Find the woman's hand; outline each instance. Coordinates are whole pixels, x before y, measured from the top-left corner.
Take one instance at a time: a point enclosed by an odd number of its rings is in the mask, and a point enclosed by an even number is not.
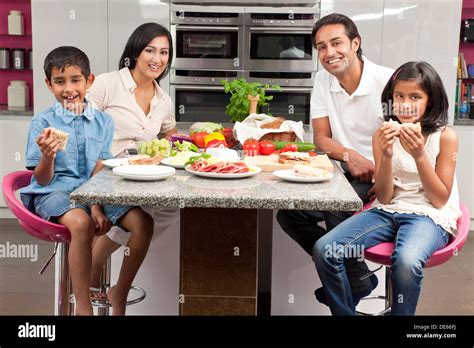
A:
[[[98,236],[102,235],[108,232],[112,226],[111,222],[103,212],[102,207],[99,205],[92,205],[91,208],[91,216],[95,224],[96,231],[95,232]]]
[[[395,140],[395,139],[400,133],[399,129],[389,126],[391,125],[386,125],[382,127],[381,127],[378,133],[378,138],[377,140],[379,144],[382,151],[383,156],[391,158],[393,155],[393,144]]]
[[[400,132],[400,142],[406,151],[416,160],[423,156],[425,152],[424,145],[424,138],[421,132],[418,128],[412,127],[401,127]]]
[[[40,150],[45,157],[49,160],[53,160],[56,156],[56,152],[58,151],[60,145],[58,141],[52,137],[51,136],[51,132],[49,128],[45,128],[47,129],[43,129],[41,135],[38,137],[36,142],[40,149]]]

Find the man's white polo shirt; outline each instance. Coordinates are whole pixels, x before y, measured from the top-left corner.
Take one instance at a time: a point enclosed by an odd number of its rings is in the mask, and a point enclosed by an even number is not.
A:
[[[364,63],[361,80],[355,92],[351,96],[343,89],[336,77],[326,71],[322,70],[316,74],[311,101],[311,115],[312,119],[329,116],[332,138],[343,146],[354,150],[373,162],[372,145],[372,136],[383,123],[383,112],[381,100],[381,95],[383,90],[394,70],[373,63],[363,56]]]

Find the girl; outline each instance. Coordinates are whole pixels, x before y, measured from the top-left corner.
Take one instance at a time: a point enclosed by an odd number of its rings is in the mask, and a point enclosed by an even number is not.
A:
[[[344,250],[355,248],[362,258],[364,248],[369,248],[382,242],[396,242],[392,258],[392,272],[391,281],[393,292],[392,315],[414,315],[420,292],[425,263],[434,252],[448,244],[450,234],[455,233],[457,219],[460,215],[458,195],[454,179],[456,156],[458,143],[454,132],[446,127],[447,121],[448,100],[441,79],[432,66],[425,62],[407,62],[395,71],[382,93],[382,100],[387,120],[392,112],[401,125],[394,127],[388,121],[374,134],[372,142],[375,162],[375,201],[370,209],[348,219],[319,240],[313,248],[313,258],[324,288],[333,315],[355,315],[355,309],[344,265]]]
[[[88,93],[88,98],[93,101],[96,107],[110,115],[114,119],[115,130],[112,145],[112,155],[117,157],[125,153],[127,149],[136,147],[135,141],[155,139],[159,134],[165,137],[177,132],[174,111],[174,106],[169,95],[159,85],[160,81],[166,76],[170,69],[173,53],[173,48],[171,34],[167,29],[156,23],[145,23],[136,28],[129,38],[126,44],[119,62],[119,70],[98,75]],[[113,227],[111,231],[105,235],[98,238],[94,245],[93,252],[91,280],[91,300],[104,300],[108,298],[112,304],[114,315],[125,315],[125,300],[130,286],[142,263],[151,241],[151,237],[146,241],[146,246],[139,255],[131,250],[125,255],[117,286],[112,288],[107,295],[100,293],[99,285],[101,269],[110,254],[122,245],[126,245],[130,248],[138,243],[129,238],[129,234],[118,227]],[[155,221],[159,220],[164,229],[179,216],[177,209],[155,211]],[[120,281],[123,277],[127,281]],[[121,283],[126,285],[118,287]]]

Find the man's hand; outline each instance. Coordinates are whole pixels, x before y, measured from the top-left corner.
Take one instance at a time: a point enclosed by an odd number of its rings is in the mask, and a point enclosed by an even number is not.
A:
[[[349,170],[352,176],[356,178],[359,181],[363,183],[368,183],[372,182],[372,177],[373,179],[375,169],[373,163],[369,160],[364,157],[357,152],[353,150],[348,150],[346,154],[347,158],[346,162]]]
[[[91,210],[91,216],[95,224],[96,231],[95,232],[98,236],[102,235],[108,232],[112,226],[111,222],[103,212],[102,207],[99,205],[92,205]]]
[[[43,128],[41,135],[38,137],[36,142],[40,149],[40,150],[45,157],[49,160],[53,160],[56,156],[56,152],[58,151],[60,145],[58,141],[52,137],[51,136],[51,130],[48,128],[44,129]]]

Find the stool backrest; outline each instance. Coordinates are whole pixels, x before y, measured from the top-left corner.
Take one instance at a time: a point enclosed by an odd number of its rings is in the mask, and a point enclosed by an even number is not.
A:
[[[43,219],[29,211],[17,198],[15,195],[15,191],[30,184],[33,171],[17,171],[8,174],[3,178],[2,185],[3,196],[9,209],[17,219],[21,227],[29,234],[36,238],[47,241],[56,242],[70,242],[70,233],[63,225],[52,223]]]
[[[451,257],[456,255],[466,242],[468,235],[470,224],[470,217],[469,212],[466,206],[462,203],[460,203],[460,209],[462,213],[461,217],[457,221],[457,233],[444,248],[438,250],[431,256],[426,265],[426,267],[431,267],[439,265],[448,261]]]

